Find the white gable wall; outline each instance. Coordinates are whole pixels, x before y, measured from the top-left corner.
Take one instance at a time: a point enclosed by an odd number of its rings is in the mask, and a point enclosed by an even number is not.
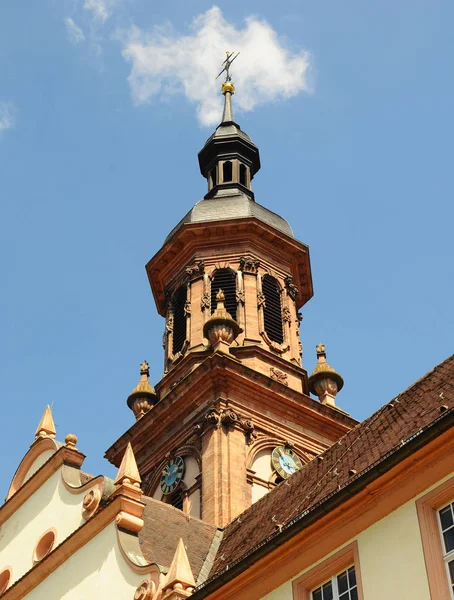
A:
[[[65,487],[61,477],[61,470],[58,470],[5,522],[0,527],[0,571],[7,566],[12,567],[12,581],[16,581],[33,566],[33,553],[36,544],[44,532],[52,527],[57,530],[55,546],[59,544],[84,522],[82,515],[82,503],[85,495],[91,488],[79,494],[71,494]]]
[[[147,576],[133,572],[124,559],[119,548],[115,524],[111,523],[96,536],[64,562],[59,568],[54,571],[33,590],[23,598],[30,600],[83,600],[89,599],[104,600],[132,600],[136,589]]]

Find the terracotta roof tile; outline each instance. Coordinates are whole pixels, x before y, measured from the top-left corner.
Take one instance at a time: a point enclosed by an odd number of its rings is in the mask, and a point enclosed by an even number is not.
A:
[[[304,512],[309,512],[324,499],[346,486],[366,471],[422,428],[427,426],[442,415],[441,405],[454,407],[454,356],[451,356],[370,417],[355,427],[325,452],[253,505],[236,520],[227,526],[209,578],[215,577],[249,554],[276,533],[279,526],[284,526]],[[357,474],[348,474],[352,468]]]
[[[214,536],[217,530],[214,526],[209,525],[198,519],[185,514],[181,511],[168,504],[143,496],[142,500],[145,504],[143,519],[145,524],[139,534],[140,545],[145,558],[150,562],[155,562],[168,568],[171,564],[179,539],[182,538],[186,549],[189,561],[193,574],[196,580],[210,547]]]

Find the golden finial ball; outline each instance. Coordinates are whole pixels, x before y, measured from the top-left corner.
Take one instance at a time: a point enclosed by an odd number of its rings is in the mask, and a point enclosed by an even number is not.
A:
[[[72,434],[68,434],[65,438],[65,444],[68,446],[75,447],[77,443],[78,439],[76,435]]]
[[[234,85],[231,81],[227,81],[222,84],[222,94],[227,94],[225,93],[229,92],[232,94],[236,93],[235,92],[235,88]]]

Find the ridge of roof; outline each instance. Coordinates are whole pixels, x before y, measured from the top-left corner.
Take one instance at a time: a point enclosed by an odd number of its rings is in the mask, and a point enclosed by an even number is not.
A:
[[[274,538],[283,530],[314,511],[316,507],[366,474],[378,463],[382,461],[443,417],[452,416],[454,408],[454,354],[431,370],[365,420],[357,425],[323,453],[250,507],[227,526],[209,578],[196,589],[196,593],[213,583],[229,569],[245,560],[248,556]],[[323,485],[319,485],[328,475],[332,475]],[[445,412],[439,415],[443,405]]]

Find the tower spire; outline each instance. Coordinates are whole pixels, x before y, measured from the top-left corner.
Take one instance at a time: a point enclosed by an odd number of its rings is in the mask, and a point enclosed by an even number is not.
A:
[[[222,63],[222,69],[217,78],[225,72],[226,77],[221,86],[221,90],[224,97],[224,107],[221,122],[212,135],[208,139],[199,154],[199,162],[201,173],[208,181],[208,192],[204,199],[219,198],[233,198],[237,200],[242,196],[249,200],[254,200],[254,195],[251,188],[252,179],[260,168],[260,161],[258,149],[249,137],[233,119],[232,96],[235,92],[235,88],[230,71],[231,62],[240,54],[228,51],[226,60]]]
[[[226,58],[222,64],[223,68],[216,78],[217,80],[225,71],[226,77],[221,87],[222,93],[225,97],[224,104],[224,109],[221,124],[227,124],[234,123],[231,96],[235,93],[235,89],[230,71],[230,67],[233,62],[238,56],[240,52],[236,54],[232,51],[226,51]]]
[[[234,122],[233,114],[232,99],[231,98],[235,91],[234,84],[230,81],[222,83],[222,93],[224,96],[224,107],[221,124],[229,124]]]

